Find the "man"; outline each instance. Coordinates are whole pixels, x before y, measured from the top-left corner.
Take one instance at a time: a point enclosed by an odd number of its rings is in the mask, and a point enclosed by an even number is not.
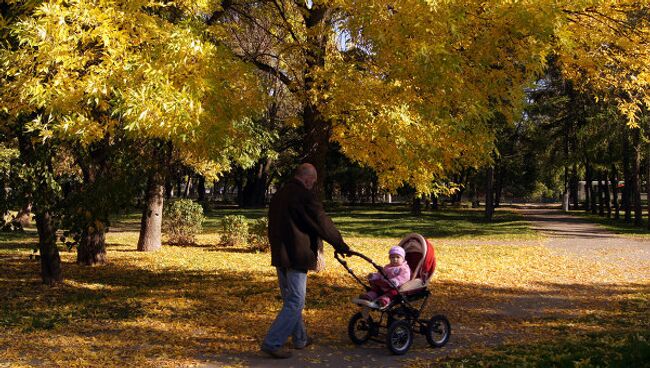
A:
[[[261,350],[275,358],[289,358],[292,353],[281,348],[291,334],[294,348],[301,349],[312,343],[312,339],[307,335],[302,316],[302,311],[305,303],[307,271],[316,269],[318,249],[322,249],[322,240],[328,241],[339,253],[346,254],[350,250],[331,220],[325,213],[321,204],[311,190],[317,180],[317,172],[313,165],[306,163],[299,166],[293,178],[286,183],[272,198],[269,208],[269,222],[268,233],[271,246],[272,266],[276,267],[283,304],[282,308],[269,330],[262,344]]]

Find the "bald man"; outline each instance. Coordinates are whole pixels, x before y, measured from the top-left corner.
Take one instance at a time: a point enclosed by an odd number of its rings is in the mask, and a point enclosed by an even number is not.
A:
[[[261,350],[274,358],[289,358],[292,353],[282,348],[291,334],[294,348],[302,349],[312,343],[312,339],[307,335],[302,316],[302,311],[305,303],[307,271],[316,269],[318,249],[322,250],[324,240],[332,245],[338,253],[347,254],[349,247],[344,241],[330,218],[326,215],[320,202],[312,191],[313,187],[317,180],[317,172],[313,165],[306,163],[298,167],[293,178],[288,181],[272,198],[269,208],[269,224],[268,233],[271,246],[272,266],[276,266],[283,306],[269,330],[262,344]]]

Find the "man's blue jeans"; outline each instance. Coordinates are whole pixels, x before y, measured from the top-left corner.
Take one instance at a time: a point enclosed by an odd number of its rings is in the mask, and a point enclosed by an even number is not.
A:
[[[302,311],[305,304],[307,273],[287,268],[277,267],[277,271],[281,296],[283,300],[283,305],[275,320],[271,326],[263,342],[262,346],[267,349],[273,351],[277,350],[282,347],[291,334],[294,346],[300,347],[304,346],[307,340],[306,330],[302,316]]]

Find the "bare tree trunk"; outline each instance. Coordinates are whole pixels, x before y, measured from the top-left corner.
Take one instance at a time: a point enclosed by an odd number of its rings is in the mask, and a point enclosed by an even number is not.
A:
[[[197,187],[198,195],[198,202],[203,203],[205,200],[205,178],[203,175],[199,175],[198,178],[198,183]]]
[[[591,187],[592,179],[592,173],[590,163],[588,159],[585,159],[585,171],[586,175],[585,186],[585,204],[584,208],[586,212],[589,212],[591,209],[592,185]]]
[[[376,198],[378,194],[378,179],[375,174],[374,176],[373,174],[371,181],[371,188],[370,186],[371,194],[371,203],[374,204],[376,203]]]
[[[188,174],[185,188],[183,196],[185,198],[189,198],[191,193],[192,185],[192,175],[190,174]]]
[[[180,173],[176,173],[176,192],[175,196],[176,198],[180,198],[181,197],[183,192],[182,189],[182,177]]]
[[[303,146],[304,159],[314,165],[318,173],[317,181],[314,189],[319,199],[324,199],[324,185],[327,179],[326,160],[331,134],[331,122],[321,112],[318,105],[312,102],[309,97],[302,102],[303,108],[302,115],[304,128],[306,133]],[[327,27],[330,20],[331,10],[325,3],[314,2],[309,10],[303,13],[303,19],[307,30],[306,37],[305,60],[303,72],[304,78],[304,84],[303,88],[304,96],[308,96],[319,92],[320,87],[315,78],[315,72],[325,66],[325,57],[328,44],[328,38],[324,32],[317,31],[322,27]]]
[[[485,201],[485,217],[488,221],[492,220],[494,210],[493,187],[493,173],[494,169],[491,165],[487,170]]]
[[[562,204],[564,212],[569,210],[569,177],[568,164],[564,163],[564,170],[563,191]],[[566,156],[566,151],[565,154]]]
[[[39,237],[39,247],[41,266],[41,277],[44,284],[52,285],[63,281],[59,251],[56,245],[56,227],[49,211],[44,211],[36,214],[36,224]]]
[[[105,234],[106,230],[106,225],[98,220],[96,220],[93,226],[86,226],[82,232],[77,255],[77,263],[85,265],[89,265],[102,264],[106,262]]]
[[[137,247],[137,251],[154,251],[161,248],[161,231],[163,211],[164,194],[164,179],[162,173],[156,171],[150,174],[147,183],[147,188],[145,198],[145,205],[142,213],[140,231]]]
[[[504,168],[500,167],[497,172],[496,179],[495,192],[495,196],[494,207],[496,208],[500,206],[501,199],[503,187],[503,169]]]
[[[417,192],[415,195],[414,193],[412,200],[411,213],[416,216],[420,216],[421,214],[421,198],[417,196]]]
[[[259,208],[264,207],[266,198],[266,192],[270,183],[269,182],[272,159],[266,158],[257,162],[257,164],[245,172],[246,179],[246,183],[243,189],[243,193],[240,205],[247,208]]]
[[[577,164],[574,162],[572,169],[571,178],[571,183],[570,188],[572,201],[574,210],[578,210],[579,206],[578,189],[578,183]]]
[[[611,204],[610,194],[608,182],[608,173],[606,169],[603,176],[604,180],[603,188],[604,192],[604,198],[606,207],[607,215],[608,218],[611,218],[612,211]]]
[[[647,152],[648,157],[646,159],[646,190],[645,188],[646,196],[646,201],[648,208],[648,228],[650,231],[650,143],[648,146],[648,154]]]
[[[634,208],[635,220],[634,222],[636,226],[642,226],[642,206],[640,194],[641,185],[640,174],[641,149],[640,136],[640,128],[633,129],[633,170],[632,174],[633,186],[633,192]]]
[[[172,196],[173,192],[173,185],[171,180],[170,175],[166,175],[164,189],[165,194],[164,196],[165,200],[170,200]]]
[[[439,205],[438,196],[434,194],[431,199],[431,208],[434,212],[435,211],[439,209]]]
[[[627,224],[631,222],[631,196],[633,183],[632,182],[632,176],[630,171],[629,158],[630,153],[629,146],[629,132],[627,127],[623,127],[623,161],[624,183],[623,191],[622,196],[622,205],[625,212],[624,216],[624,220]]]
[[[618,175],[615,164],[612,164],[611,182],[613,202],[614,212],[614,218],[617,220],[621,219],[620,218],[620,211],[618,197]]]
[[[602,173],[598,171],[598,186],[597,184],[598,192],[598,213],[600,216],[604,216],[604,205],[605,207],[604,200],[604,193],[603,186]]]

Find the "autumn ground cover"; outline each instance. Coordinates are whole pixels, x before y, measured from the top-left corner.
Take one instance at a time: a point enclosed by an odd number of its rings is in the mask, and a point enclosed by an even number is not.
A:
[[[135,215],[124,216],[114,222],[113,230],[108,234],[108,265],[87,268],[74,264],[74,252],[62,252],[65,282],[54,289],[40,285],[38,262],[29,258],[36,238],[32,228],[24,234],[0,234],[0,366],[193,366],[258,349],[260,340],[280,306],[268,254],[217,246],[219,217],[233,212],[252,218],[264,215],[262,210],[217,210],[210,212],[208,222],[195,247],[167,246],[157,253],[135,252],[138,219]],[[409,366],[499,366],[596,365],[605,360],[613,366],[641,365],[649,360],[648,283],[621,283],[623,270],[612,268],[606,264],[568,258],[551,252],[543,246],[544,239],[531,230],[517,214],[498,212],[494,224],[483,223],[481,213],[468,210],[445,211],[416,218],[395,207],[344,208],[331,212],[351,246],[374,259],[384,260],[387,247],[396,243],[405,232],[418,231],[435,241],[439,264],[432,289],[435,299],[426,314],[445,313],[452,322],[453,340],[448,347],[433,355],[420,338],[402,363]],[[321,345],[344,352],[354,351],[346,336],[350,299],[361,291],[328,253],[328,269],[309,278],[306,318]],[[370,270],[368,265],[351,259],[349,263],[363,274]],[[233,365],[246,365],[234,359]]]

